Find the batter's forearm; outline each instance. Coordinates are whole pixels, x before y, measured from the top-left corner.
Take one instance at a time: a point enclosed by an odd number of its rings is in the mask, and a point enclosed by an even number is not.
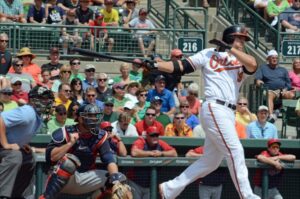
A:
[[[246,69],[250,72],[255,72],[257,68],[257,63],[254,57],[245,53],[245,52],[239,50],[235,48],[231,48],[230,52],[240,61],[242,65],[244,65]]]
[[[173,62],[169,61],[167,62],[157,62],[157,66],[158,70],[163,72],[172,73],[174,71],[174,67]],[[180,61],[178,61],[179,65],[181,71],[183,71],[183,69],[182,62]]]

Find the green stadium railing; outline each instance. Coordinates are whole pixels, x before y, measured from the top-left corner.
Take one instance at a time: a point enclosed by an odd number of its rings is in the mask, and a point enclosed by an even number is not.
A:
[[[128,156],[126,157],[117,157],[118,164],[123,170],[127,171],[128,168],[133,168],[142,167],[149,168],[151,172],[151,178],[146,180],[150,180],[151,184],[150,190],[151,192],[151,199],[157,199],[157,183],[172,178],[180,173],[187,166],[196,160],[195,158],[187,158],[183,157],[173,158],[133,158]],[[266,168],[254,159],[253,158],[262,151],[266,149],[267,140],[259,139],[245,139],[241,141],[245,151],[246,162],[249,172],[249,179],[252,178],[256,168]],[[198,138],[186,138],[164,137],[160,138],[165,141],[177,149],[179,156],[183,156],[188,150],[204,144],[204,139]],[[292,194],[293,198],[299,198],[300,194],[296,191],[295,193],[289,193],[289,187],[294,187],[300,185],[299,177],[300,163],[298,159],[295,163],[287,163],[287,175],[289,179],[285,179],[283,184],[289,183],[288,187],[284,186],[282,191],[285,195]],[[37,154],[37,167],[36,186],[37,190],[36,195],[41,194],[45,180],[46,170],[45,159],[43,154]],[[298,157],[300,157],[300,140],[292,140],[282,139],[281,150],[285,153],[289,153],[294,154]],[[31,145],[39,147],[45,147],[51,138],[50,135],[37,135],[32,140]],[[229,180],[225,183],[224,192],[224,198],[233,199],[237,198],[232,182]],[[180,198],[197,198],[197,184],[193,183],[193,185],[189,186]],[[123,141],[129,152],[132,143],[135,141],[137,137],[122,137]],[[263,180],[266,186],[268,179],[266,173],[266,171],[263,176]],[[219,166],[226,167],[226,162],[224,162]],[[266,190],[263,194],[267,194]],[[228,193],[230,193],[230,197],[228,197]],[[65,195],[64,198],[68,198]],[[292,182],[295,184],[290,184]]]
[[[292,38],[297,38],[294,40],[299,40],[300,36],[300,33],[290,33],[282,32],[280,22],[278,23],[277,27],[273,27],[262,17],[252,8],[243,0],[218,0],[218,4],[217,15],[224,17],[228,21],[233,24],[244,24],[250,28],[250,35],[253,40],[254,48],[263,50],[265,52],[272,49],[276,49],[278,52],[282,52],[282,45],[282,39],[286,37],[289,41],[291,37]],[[296,50],[299,52],[289,57],[300,57],[300,47],[299,43]],[[283,56],[283,63],[290,63],[285,61],[285,57]]]
[[[12,50],[14,54],[18,53],[19,49],[23,47],[29,47],[33,52],[39,56],[48,56],[49,49],[52,47],[58,47],[62,48],[62,44],[60,40],[61,29],[65,27],[68,28],[78,29],[80,35],[83,39],[82,48],[89,49],[91,48],[89,37],[87,35],[93,28],[96,33],[99,30],[107,30],[110,38],[111,36],[115,40],[112,52],[107,52],[107,44],[102,45],[101,41],[95,40],[94,47],[95,45],[94,51],[105,53],[108,53],[115,56],[128,58],[143,57],[138,46],[138,43],[134,33],[140,29],[131,28],[130,30],[119,27],[102,27],[76,26],[51,25],[43,24],[43,26],[35,24],[22,24],[15,23],[11,24],[1,24],[0,32],[6,32],[10,38],[9,47]],[[155,43],[155,53],[159,53],[164,57],[168,58],[173,46],[177,45],[177,37],[197,37],[205,39],[205,30],[176,29],[156,28],[155,31],[158,32],[154,35]],[[76,55],[70,54],[71,57]],[[174,35],[176,36],[174,40]]]

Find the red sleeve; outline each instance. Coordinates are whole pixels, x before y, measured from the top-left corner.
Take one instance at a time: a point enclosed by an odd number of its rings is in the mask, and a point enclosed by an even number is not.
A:
[[[270,156],[268,152],[269,151],[264,150],[266,151],[262,151],[259,155],[262,155],[266,157],[270,157]],[[255,157],[256,159],[258,155],[256,155]]]
[[[145,142],[144,138],[140,137],[132,144],[131,150],[133,150],[135,148],[143,150],[144,148]]]
[[[160,136],[164,136],[164,128],[162,124],[160,122],[156,121],[155,122],[156,124],[155,125],[159,130]]]
[[[143,121],[140,121],[136,123],[135,126],[139,135],[142,135],[143,129]]]
[[[192,149],[195,153],[202,154],[204,153],[204,147],[198,147],[194,149]]]
[[[159,140],[159,144],[163,149],[163,151],[168,151],[176,149],[174,148],[164,141],[163,140]]]

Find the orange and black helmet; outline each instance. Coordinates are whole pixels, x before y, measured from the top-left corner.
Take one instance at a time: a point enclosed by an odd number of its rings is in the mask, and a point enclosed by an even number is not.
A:
[[[241,36],[245,37],[245,41],[249,41],[251,40],[248,34],[248,32],[246,28],[239,25],[234,25],[229,27],[224,30],[222,40],[228,44],[232,44],[234,40],[234,36]]]

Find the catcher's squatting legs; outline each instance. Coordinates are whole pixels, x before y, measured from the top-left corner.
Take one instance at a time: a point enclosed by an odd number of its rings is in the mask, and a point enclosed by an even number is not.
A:
[[[253,194],[248,178],[248,171],[245,164],[244,153],[242,146],[239,140],[235,129],[234,122],[235,122],[232,110],[222,105],[214,104],[216,103],[204,102],[201,112],[201,121],[206,134],[206,138],[204,148],[204,155],[190,166],[182,173],[177,177],[172,180],[165,182],[160,185],[160,188],[166,199],[175,199],[183,190],[186,186],[197,179],[205,176],[210,173],[218,167],[225,156],[231,176],[239,195],[243,199],[259,199],[259,197]]]

